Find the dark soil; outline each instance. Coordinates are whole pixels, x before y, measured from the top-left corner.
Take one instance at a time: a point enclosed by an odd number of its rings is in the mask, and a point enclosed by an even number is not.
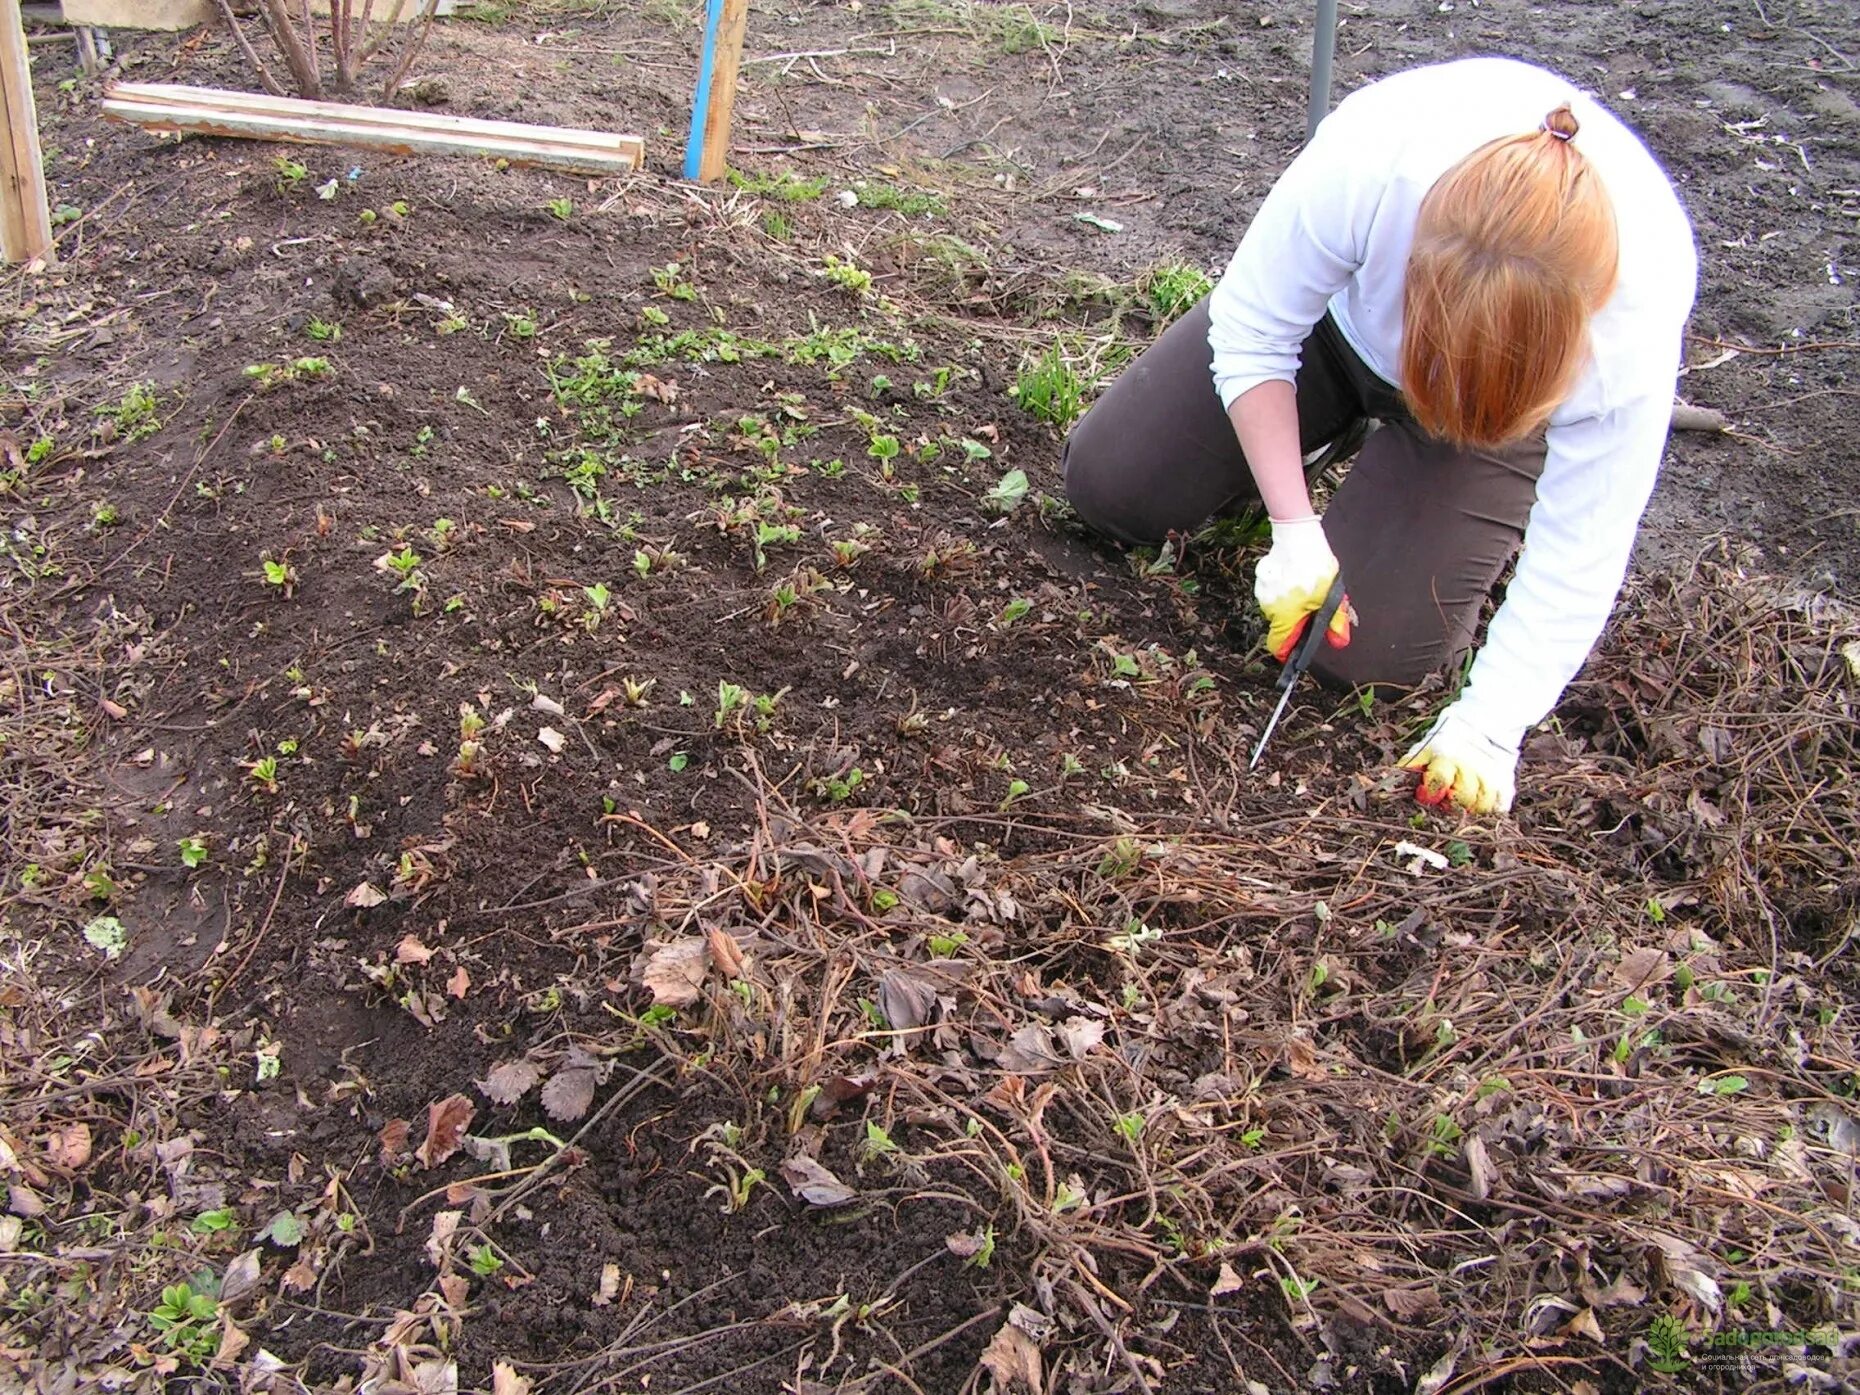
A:
[[[964,1390],[988,1383],[976,1364],[1017,1303],[1069,1314],[1047,1348],[1105,1352],[1053,1388],[1408,1390],[1455,1345],[1454,1318],[1379,1307],[1375,1275],[1302,1306],[1262,1240],[1234,1252],[1243,1287],[1221,1294],[1216,1251],[1158,1262],[1153,1237],[1065,1261],[985,1183],[959,1143],[1001,1072],[954,1028],[917,1058],[949,1106],[893,1083],[895,1010],[855,1004],[946,920],[1026,976],[1022,1001],[1059,1023],[1066,993],[1115,1006],[1130,979],[1099,942],[1137,922],[1255,947],[1287,974],[1312,941],[1174,900],[1074,901],[1106,837],[1141,826],[1301,839],[1314,800],[1343,815],[1344,841],[1304,865],[1314,886],[1408,816],[1389,763],[1431,698],[1364,711],[1313,695],[1292,707],[1264,782],[1245,777],[1244,752],[1270,704],[1239,550],[1205,541],[1154,567],[1080,535],[1057,504],[1059,435],[1006,395],[1024,359],[1060,336],[1110,368],[1156,328],[1130,284],[1167,256],[1216,266],[1301,136],[1310,32],[1304,6],[1151,2],[1077,10],[998,6],[759,4],[752,13],[734,166],[828,181],[818,202],[679,185],[694,16],[587,3],[443,25],[424,64],[459,113],[640,131],[649,170],[599,185],[536,172],[214,142],[166,143],[104,122],[61,46],[33,46],[54,198],[84,213],[63,232],[60,267],[9,284],[8,428],[58,445],[5,495],[15,593],[45,635],[83,635],[89,659],[56,684],[100,718],[66,814],[10,835],[10,887],[30,860],[53,876],[8,930],[53,939],[39,972],[105,999],[150,984],[181,1027],[213,1024],[234,1071],[173,1116],[251,1237],[281,1208],[317,1219],[303,1247],[271,1246],[247,1334],[318,1390],[444,1348],[473,1389],[505,1361],[542,1390]],[[1698,227],[1705,268],[1684,394],[1730,415],[1734,434],[1676,437],[1644,538],[1656,574],[1726,530],[1761,546],[1771,567],[1850,596],[1860,575],[1851,412],[1860,131],[1849,7],[1839,3],[1376,4],[1346,7],[1339,87],[1450,54],[1500,50],[1558,66],[1612,98],[1674,171]],[[1184,1026],[1053,1105],[1061,1171],[1103,1178],[1117,1114],[1234,1066],[1234,1043]],[[429,1170],[376,1140],[454,1093],[474,1100],[478,1136],[545,1128],[573,1144],[514,1201],[467,1156]],[[813,977],[723,990],[669,1021],[637,978],[651,941],[709,929]],[[601,1061],[592,1111],[494,1104],[474,1082],[526,1054],[548,1072]],[[247,85],[228,43],[120,36],[125,76]],[[1606,1346],[1559,1337],[1584,1364],[1517,1371],[1484,1388],[1641,1388],[1618,1311]],[[1400,1076],[1428,1053],[1403,1022],[1344,1014],[1323,1029],[1373,1070]],[[1692,886],[1708,868],[1629,833],[1606,856],[1627,881]],[[1076,862],[1024,916],[989,901],[988,871],[1026,858]],[[1430,927],[1348,962],[1388,989],[1431,974],[1440,931]],[[1793,904],[1817,955],[1855,885],[1840,858]],[[1491,929],[1556,936],[1567,913],[1542,889],[1493,893]],[[159,1193],[156,1158],[119,1128],[101,1191]],[[801,1153],[857,1189],[848,1207],[809,1206],[780,1170]],[[130,942],[100,982],[77,926],[108,909]],[[484,1268],[428,1247],[439,1209],[482,1229]],[[49,1360],[128,1360],[54,1325],[31,1334]],[[795,904],[833,909],[853,938],[806,940]],[[132,381],[154,384],[158,430],[112,409]],[[1350,1214],[1335,1180],[1295,1199],[1309,1219]],[[983,879],[897,875],[906,846]],[[873,186],[935,196],[933,213],[874,208]],[[993,1262],[964,1264],[947,1241],[993,1227]],[[1564,712],[1577,737],[1609,729],[1594,693]],[[1532,809],[1528,762],[1519,824],[1551,837],[1564,807]],[[826,276],[827,253],[876,274],[863,294]],[[1229,1181],[1233,1217],[1278,1203]],[[898,828],[891,865],[847,861]],[[439,1274],[470,1279],[464,1306],[440,1304]],[[1009,470],[1030,481],[1017,503],[988,497]],[[1381,1117],[1338,1112],[1342,1133],[1374,1134]],[[522,1140],[502,1170],[534,1166],[545,1146]],[[766,1173],[731,1211],[729,1178]],[[1551,1261],[1518,1241],[1519,1274]]]

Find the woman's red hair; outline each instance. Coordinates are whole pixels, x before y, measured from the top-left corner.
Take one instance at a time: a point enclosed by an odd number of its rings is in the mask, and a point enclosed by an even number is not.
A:
[[[1587,363],[1589,319],[1608,299],[1617,275],[1618,241],[1613,205],[1595,172],[1573,141],[1579,125],[1567,104],[1550,113],[1539,132],[1492,140],[1460,161],[1434,182],[1422,202],[1406,275],[1400,370],[1404,395],[1417,424],[1434,436],[1465,446],[1491,447],[1517,440],[1541,428]]]

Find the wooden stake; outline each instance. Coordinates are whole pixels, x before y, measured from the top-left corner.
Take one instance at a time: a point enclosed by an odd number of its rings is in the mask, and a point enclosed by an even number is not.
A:
[[[0,0],[0,120],[5,126],[0,132],[0,254],[10,264],[50,255],[52,236],[28,54],[18,0]]]
[[[748,0],[709,0],[704,44],[683,175],[702,183],[713,183],[726,172],[732,114],[748,12]]]

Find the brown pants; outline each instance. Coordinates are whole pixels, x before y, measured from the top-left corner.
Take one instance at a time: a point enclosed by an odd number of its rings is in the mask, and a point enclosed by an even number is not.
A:
[[[1323,515],[1358,621],[1348,648],[1321,650],[1312,670],[1334,685],[1413,685],[1437,669],[1458,663],[1469,648],[1482,604],[1520,545],[1546,455],[1541,436],[1497,450],[1467,450],[1427,436],[1411,420],[1397,390],[1365,366],[1327,316],[1306,340],[1295,388],[1302,447],[1307,454],[1332,441],[1359,419],[1378,420]],[[1205,299],[1170,328],[1122,374],[1077,423],[1066,442],[1062,466],[1067,497],[1086,524],[1130,544],[1154,545],[1258,501],[1256,486],[1210,377],[1209,310]]]

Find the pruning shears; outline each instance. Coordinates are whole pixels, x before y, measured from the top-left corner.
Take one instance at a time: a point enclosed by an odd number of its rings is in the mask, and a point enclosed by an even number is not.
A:
[[[1338,610],[1344,602],[1345,588],[1341,575],[1333,582],[1322,605],[1312,618],[1305,635],[1283,667],[1276,684],[1281,695],[1249,763],[1248,770],[1254,769],[1258,764],[1288,704],[1298,680],[1311,665]]]

